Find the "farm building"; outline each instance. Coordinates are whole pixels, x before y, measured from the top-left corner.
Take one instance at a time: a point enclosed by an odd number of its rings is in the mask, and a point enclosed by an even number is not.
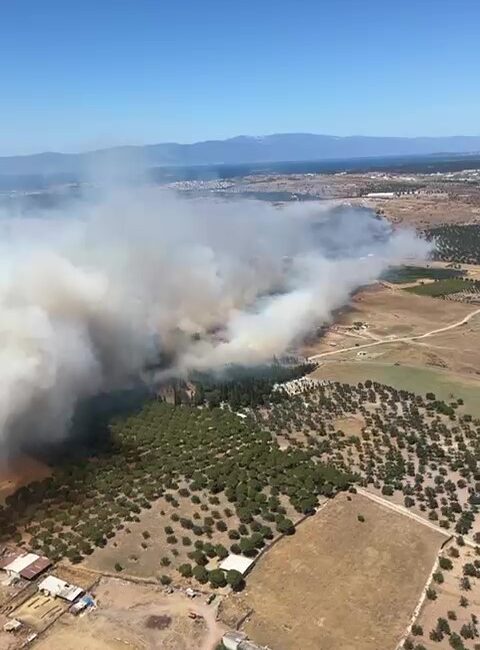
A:
[[[48,568],[52,563],[48,558],[32,553],[24,553],[16,556],[13,560],[1,567],[11,577],[17,578],[21,577],[31,581]]]
[[[45,578],[39,583],[38,588],[40,591],[45,592],[49,595],[55,597],[59,597],[72,603],[80,596],[84,593],[84,590],[77,586],[71,585],[60,579],[51,575]]]
[[[231,631],[224,634],[222,638],[222,643],[224,647],[228,650],[266,650],[262,647],[257,645],[248,639],[246,634],[240,631]]]
[[[231,631],[224,634],[222,638],[222,643],[227,650],[238,650],[239,646],[242,641],[246,640],[247,637],[245,633],[237,631]]]
[[[236,570],[244,576],[253,564],[255,560],[250,558],[245,557],[240,555],[231,553],[219,564],[219,568],[224,571]]]
[[[6,566],[10,564],[16,559],[22,556],[24,553],[17,550],[12,550],[4,547],[0,555],[0,569],[5,569]]]

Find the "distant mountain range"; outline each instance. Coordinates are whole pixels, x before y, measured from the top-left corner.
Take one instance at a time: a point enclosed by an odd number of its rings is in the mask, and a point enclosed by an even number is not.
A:
[[[288,133],[260,137],[240,136],[224,140],[213,140],[189,144],[167,143],[139,146],[123,146],[76,154],[68,154],[49,152],[32,155],[0,157],[0,175],[82,175],[96,170],[96,166],[108,168],[111,163],[137,167],[216,165],[228,164],[314,161],[382,156],[409,156],[441,153],[460,154],[480,151],[480,136],[424,137],[413,138],[356,136],[341,137],[303,133]]]

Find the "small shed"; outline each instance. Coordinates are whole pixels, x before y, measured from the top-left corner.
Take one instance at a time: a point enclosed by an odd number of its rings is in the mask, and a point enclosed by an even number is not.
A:
[[[246,640],[248,636],[244,633],[239,631],[229,631],[223,635],[222,639],[222,643],[224,647],[228,650],[238,650],[240,643]]]
[[[3,630],[7,632],[13,632],[17,631],[22,627],[22,623],[16,619],[12,619],[3,625]]]
[[[250,568],[254,563],[255,560],[241,555],[231,553],[219,564],[219,568],[225,571],[236,570],[244,576]]]
[[[38,585],[38,589],[43,592],[47,592],[50,596],[59,597],[72,603],[80,596],[84,593],[84,590],[77,586],[69,584],[62,580],[52,575],[50,575],[43,579]]]

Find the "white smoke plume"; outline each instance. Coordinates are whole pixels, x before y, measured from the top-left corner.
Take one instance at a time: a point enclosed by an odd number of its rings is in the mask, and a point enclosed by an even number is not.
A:
[[[346,302],[353,289],[375,280],[388,265],[409,257],[425,257],[428,246],[411,232],[397,231],[368,212],[345,208],[332,210],[315,204],[292,204],[280,210],[264,202],[179,199],[158,189],[147,188],[118,192],[79,204],[66,215],[24,219],[1,218],[0,222],[0,450],[14,444],[16,435],[57,437],[65,432],[78,400],[125,385],[165,354],[172,360],[168,372],[181,377],[193,369],[219,369],[229,363],[252,364],[267,361],[289,349],[313,328],[329,319],[333,310]]]

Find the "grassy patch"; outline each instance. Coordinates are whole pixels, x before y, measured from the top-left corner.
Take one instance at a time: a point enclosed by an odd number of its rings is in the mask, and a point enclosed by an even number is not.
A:
[[[440,297],[465,291],[474,292],[479,291],[479,283],[475,281],[462,279],[463,278],[451,278],[428,283],[406,288],[405,291],[423,296]]]
[[[381,278],[391,283],[398,284],[408,283],[423,279],[442,280],[461,277],[464,275],[464,271],[459,270],[440,268],[434,268],[414,266],[402,266],[398,267],[391,267]]]

